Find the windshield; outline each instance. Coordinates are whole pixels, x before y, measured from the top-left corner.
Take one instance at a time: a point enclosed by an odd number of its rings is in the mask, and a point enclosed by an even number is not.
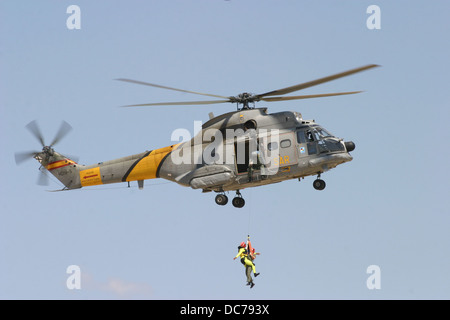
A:
[[[297,135],[298,143],[303,143],[322,140],[329,138],[334,138],[334,136],[330,133],[321,127],[311,127],[305,130],[301,130],[297,131]]]
[[[319,127],[317,127],[312,130],[318,133],[319,139],[322,139],[330,137],[334,137],[334,136],[323,128]]]
[[[314,126],[306,129],[297,131],[297,139],[299,144],[307,144],[308,154],[313,154],[320,153],[337,152],[344,151],[344,147],[342,143],[334,136],[329,132],[323,128],[319,126]],[[319,146],[317,151],[316,146]]]

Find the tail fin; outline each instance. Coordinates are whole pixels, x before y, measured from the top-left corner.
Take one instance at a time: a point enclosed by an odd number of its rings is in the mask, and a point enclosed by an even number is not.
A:
[[[44,168],[46,169],[62,183],[64,184],[65,188],[70,189],[75,189],[81,187],[79,174],[78,164],[74,161],[54,151],[50,157],[42,156],[38,153],[34,158],[39,161]]]

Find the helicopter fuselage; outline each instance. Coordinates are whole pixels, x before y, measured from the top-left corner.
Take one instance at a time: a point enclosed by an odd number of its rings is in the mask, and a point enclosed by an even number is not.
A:
[[[159,177],[196,189],[201,189],[205,192],[211,191],[220,192],[237,190],[279,182],[290,179],[301,178],[312,175],[318,175],[341,164],[353,160],[348,149],[354,149],[354,144],[335,137],[312,120],[304,120],[298,112],[283,112],[268,114],[266,108],[258,108],[238,111],[225,114],[212,119],[204,124],[202,130],[194,138],[187,142],[181,143],[161,165],[159,172]]]
[[[259,108],[235,111],[212,118],[202,126],[202,130],[193,138],[170,146],[88,166],[78,164],[53,150],[51,153],[44,151],[34,157],[65,185],[65,190],[97,185],[124,182],[137,181],[141,189],[145,179],[163,178],[193,189],[200,189],[204,192],[214,191],[219,193],[276,183],[286,180],[320,174],[341,164],[353,160],[349,152],[354,149],[354,143],[346,142],[334,136],[312,120],[304,120],[298,112],[283,112],[268,114],[266,108]],[[316,189],[323,189],[324,185],[317,184]]]
[[[130,79],[121,78],[116,80],[152,87],[216,98],[214,100],[163,102],[128,105],[127,107],[190,105],[208,105],[222,103],[236,103],[239,110],[214,117],[210,113],[210,120],[205,123],[194,138],[182,139],[179,143],[126,157],[87,166],[78,164],[74,161],[54,151],[53,146],[70,131],[71,127],[64,121],[52,142],[47,147],[35,120],[31,122],[25,127],[38,139],[43,148],[41,152],[21,152],[14,155],[18,164],[32,157],[64,184],[64,190],[104,184],[137,181],[139,188],[143,188],[145,179],[163,178],[181,185],[206,192],[214,191],[218,193],[215,200],[218,205],[225,205],[228,201],[225,191],[236,191],[236,196],[232,202],[235,207],[242,208],[245,202],[240,193],[242,189],[274,183],[296,178],[300,179],[312,175],[317,175],[317,179],[313,182],[314,189],[321,190],[325,189],[325,182],[319,178],[322,173],[353,159],[349,152],[355,149],[355,143],[335,137],[313,120],[304,120],[300,113],[287,111],[269,114],[266,108],[251,108],[257,101],[274,102],[357,94],[362,91],[355,91],[289,96],[285,95],[380,66],[374,63],[324,77],[287,87],[258,94],[242,93],[236,96],[226,96],[181,89]]]

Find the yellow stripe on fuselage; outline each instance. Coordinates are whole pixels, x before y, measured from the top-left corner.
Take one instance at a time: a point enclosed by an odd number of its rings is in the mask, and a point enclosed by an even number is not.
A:
[[[80,178],[80,182],[82,187],[102,184],[102,182],[100,174],[100,168],[98,167],[79,171]]]
[[[141,159],[134,167],[131,171],[126,178],[126,181],[130,181],[152,179],[157,178],[157,171],[163,159],[180,144],[170,146],[154,150],[149,154]]]

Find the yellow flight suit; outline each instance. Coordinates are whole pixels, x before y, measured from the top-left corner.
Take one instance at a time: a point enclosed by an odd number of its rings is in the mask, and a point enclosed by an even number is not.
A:
[[[246,266],[252,267],[252,270],[255,275],[256,271],[255,266],[253,263],[248,257],[248,254],[246,248],[240,248],[238,254],[234,257],[236,258],[240,257],[241,259],[241,263],[245,265],[244,266],[248,267]]]

